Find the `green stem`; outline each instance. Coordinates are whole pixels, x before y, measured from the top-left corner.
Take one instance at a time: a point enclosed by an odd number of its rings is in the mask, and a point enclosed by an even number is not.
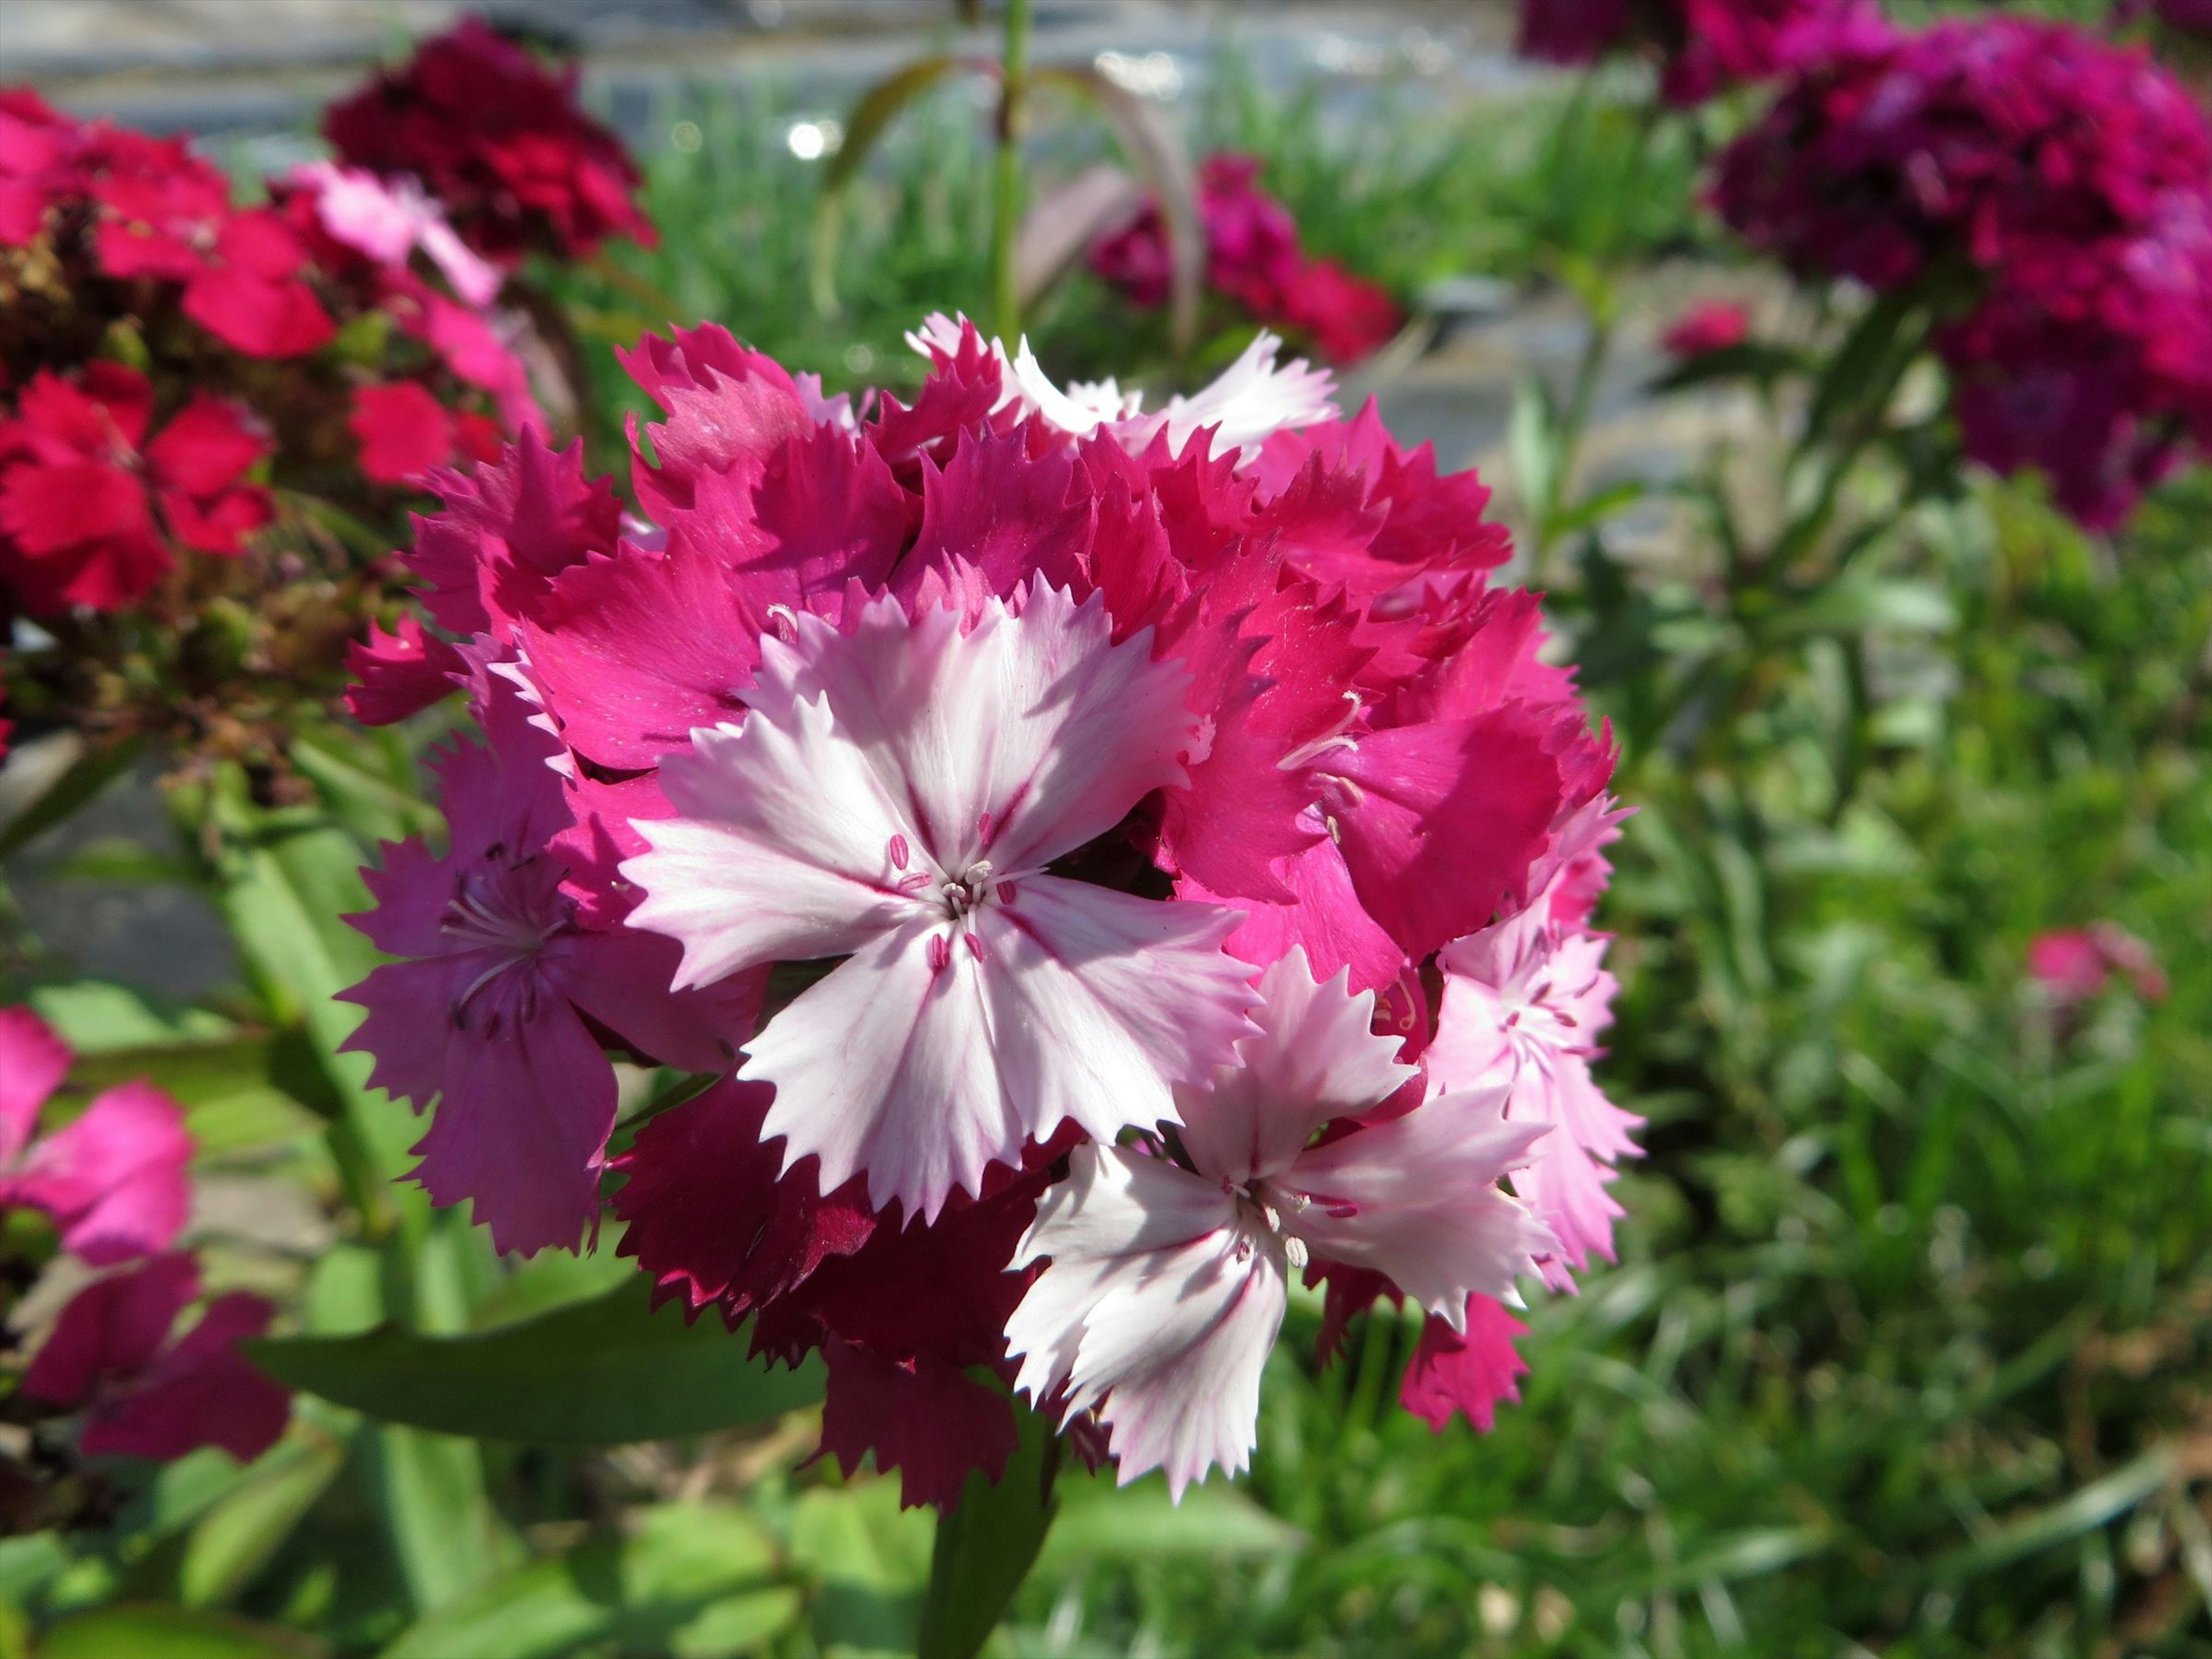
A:
[[[994,325],[999,337],[1011,343],[1018,337],[1021,325],[1019,295],[1017,289],[1014,256],[1021,206],[1022,184],[1020,145],[1028,71],[1032,0],[1006,0],[1001,91],[997,125],[992,251]]]

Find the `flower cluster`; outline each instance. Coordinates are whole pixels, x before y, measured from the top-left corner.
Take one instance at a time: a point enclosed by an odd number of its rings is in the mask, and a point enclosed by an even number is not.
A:
[[[459,210],[415,178],[325,161],[267,180],[266,200],[249,205],[190,143],[58,113],[29,90],[0,90],[0,627],[21,615],[38,621],[57,644],[7,664],[16,703],[108,732],[156,726],[197,744],[234,732],[242,752],[282,752],[282,738],[258,711],[294,696],[335,693],[345,640],[388,603],[381,577],[355,549],[439,467],[496,456],[505,435],[546,424],[529,364],[550,364],[505,270],[468,241],[519,199],[476,183]],[[508,133],[498,147],[523,201],[569,225],[645,225],[621,192],[597,218],[554,201],[559,179],[629,176],[618,150],[571,105],[563,84],[515,65],[514,50],[472,23],[428,47],[414,77],[383,82],[344,107],[356,114],[418,82]]]
[[[289,1395],[246,1362],[236,1343],[264,1334],[275,1310],[263,1297],[237,1291],[213,1298],[189,1328],[179,1330],[179,1318],[199,1297],[199,1267],[191,1252],[173,1248],[186,1218],[190,1194],[185,1166],[192,1148],[177,1104],[147,1081],[128,1082],[98,1095],[64,1126],[37,1135],[39,1118],[66,1079],[72,1057],[62,1041],[28,1008],[0,1008],[0,1208],[43,1215],[80,1275],[97,1272],[65,1304],[17,1382],[18,1395],[30,1408],[53,1416],[82,1414],[76,1447],[83,1456],[122,1455],[172,1461],[200,1446],[216,1445],[248,1462],[276,1441],[289,1416]]]
[[[715,1308],[764,1354],[826,1356],[825,1449],[902,1469],[908,1501],[951,1504],[973,1469],[996,1478],[1015,1443],[1006,1383],[1059,1417],[1080,1451],[1183,1485],[1249,1455],[1259,1382],[1296,1273],[1327,1288],[1328,1344],[1377,1297],[1413,1298],[1428,1318],[1403,1398],[1440,1426],[1456,1411],[1485,1425],[1520,1370],[1505,1304],[1528,1276],[1558,1285],[1612,1242],[1609,1182],[1635,1121],[1603,1099],[1589,1073],[1613,988],[1589,912],[1607,876],[1612,752],[1544,646],[1536,597],[1486,580],[1510,551],[1480,482],[1396,446],[1372,409],[1340,418],[1327,380],[1263,336],[1215,386],[1152,410],[1114,385],[1056,387],[1033,359],[940,316],[912,338],[930,371],[911,405],[884,394],[866,418],[712,325],[645,341],[624,361],[663,418],[632,428],[636,520],[580,464],[526,437],[496,465],[445,477],[410,556],[430,621],[362,652],[358,707],[387,719],[464,686],[482,731],[441,759],[450,846],[387,848],[363,929],[395,958],[355,990],[376,1082],[434,1111],[417,1176],[440,1202],[470,1200],[503,1250],[574,1246],[596,1225],[607,1177],[626,1252],[690,1311]],[[610,1152],[617,1102],[611,1052],[717,1075]]]
[[[1662,62],[1661,94],[1669,105],[1697,106],[1731,87],[1765,80],[1820,58],[1839,30],[1849,30],[1863,15],[1861,0],[1522,0],[1518,49],[1526,56],[1565,65],[1589,65],[1616,52],[1648,49]]]
[[[556,75],[481,19],[471,16],[446,33],[422,43],[408,62],[326,111],[323,131],[342,163],[423,188],[444,204],[461,236],[480,254],[510,266],[532,249],[567,259],[587,256],[611,235],[653,244],[653,228],[633,197],[641,178],[617,137],[579,107],[574,66]]]
[[[2102,993],[2116,976],[2124,977],[2140,997],[2148,1001],[2163,1000],[2170,990],[2169,981],[2144,940],[2109,921],[2100,921],[2081,928],[2051,931],[2039,934],[2029,942],[2025,958],[2028,974],[2041,986],[2051,1006],[2061,1012],[2071,1013]]]
[[[2183,89],[2140,52],[2118,48],[2064,25],[1998,15],[1942,23],[1918,33],[1863,27],[1791,83],[1766,117],[1721,157],[1714,198],[1731,226],[1805,276],[1850,277],[1884,293],[1919,286],[1948,316],[1936,343],[1956,383],[1955,410],[1967,454],[2000,471],[2033,466],[2050,473],[2060,504],[2092,527],[2116,524],[2189,442],[2212,441],[2212,128]]]
[[[1308,257],[1301,248],[1295,221],[1285,205],[1259,188],[1255,179],[1261,164],[1257,157],[1222,153],[1206,158],[1200,169],[1198,204],[1206,243],[1206,282],[1264,326],[1291,331],[1334,362],[1353,363],[1370,355],[1395,335],[1405,319],[1388,290],[1352,274],[1336,261]],[[1164,221],[1157,203],[1148,204],[1130,223],[1095,244],[1089,257],[1091,269],[1140,307],[1157,307],[1168,299],[1172,264]]]

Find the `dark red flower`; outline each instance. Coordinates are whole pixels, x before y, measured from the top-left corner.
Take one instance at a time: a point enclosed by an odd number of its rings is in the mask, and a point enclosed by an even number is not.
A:
[[[269,492],[243,477],[270,448],[243,410],[204,392],[198,394],[141,449],[151,414],[152,387],[143,376],[122,365],[95,362],[76,384],[44,372],[24,388],[15,418],[0,421],[0,566],[27,611],[40,615],[80,605],[108,611],[131,603],[156,583],[173,562],[167,538],[206,554],[232,555],[272,516]]]
[[[1763,80],[1820,58],[1837,29],[1851,27],[1872,14],[1862,0],[1522,0],[1519,49],[1525,56],[1561,64],[1586,66],[1614,52],[1648,48],[1662,60],[1662,94],[1668,103],[1683,107],[1696,106],[1732,86]]]
[[[327,110],[323,130],[342,162],[388,175],[411,174],[442,201],[461,235],[483,254],[511,264],[532,246],[567,258],[589,255],[609,236],[623,234],[651,246],[653,228],[633,197],[641,178],[614,133],[583,112],[576,100],[578,72],[573,64],[556,76],[478,17],[468,17],[452,31],[422,43],[405,65],[380,73],[362,90]]]

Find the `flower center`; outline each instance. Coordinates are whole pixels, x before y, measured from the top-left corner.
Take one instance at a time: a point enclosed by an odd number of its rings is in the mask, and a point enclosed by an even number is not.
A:
[[[457,952],[483,951],[495,957],[455,999],[450,1012],[456,1025],[465,1024],[469,1004],[483,988],[513,968],[534,957],[549,941],[569,927],[568,905],[528,879],[528,866],[535,861],[535,855],[517,866],[495,865],[491,869],[469,871],[461,877],[440,921],[440,931]]]
[[[1310,1201],[1304,1194],[1276,1194],[1266,1182],[1255,1179],[1241,1186],[1224,1179],[1221,1183],[1223,1191],[1235,1201],[1243,1232],[1236,1252],[1240,1263],[1250,1260],[1255,1234],[1273,1237],[1279,1240],[1291,1269],[1303,1271],[1310,1257],[1304,1239],[1285,1228],[1284,1212],[1295,1214],[1307,1208]]]

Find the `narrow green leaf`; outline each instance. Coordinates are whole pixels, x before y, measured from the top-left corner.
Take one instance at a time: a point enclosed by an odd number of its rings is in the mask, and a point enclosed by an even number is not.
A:
[[[1021,1440],[1000,1482],[989,1484],[978,1474],[969,1475],[958,1504],[939,1522],[922,1618],[917,1659],[970,1659],[980,1652],[1038,1556],[1058,1507],[1053,1490],[1060,1460],[1060,1445],[1048,1419],[1015,1402]]]
[[[265,1565],[337,1474],[346,1458],[343,1443],[320,1425],[302,1423],[252,1467],[241,1486],[216,1504],[191,1531],[179,1571],[179,1598],[187,1607],[209,1607],[228,1604]]]
[[[1525,380],[1516,390],[1508,420],[1507,449],[1516,488],[1525,509],[1534,514],[1547,510],[1553,497],[1557,479],[1558,443],[1556,421],[1548,392],[1540,380]]]
[[[1040,1568],[1058,1571],[1085,1560],[1137,1561],[1170,1557],[1255,1559],[1295,1553],[1305,1547],[1305,1535],[1297,1528],[1267,1512],[1237,1489],[1223,1484],[1187,1489],[1180,1505],[1173,1502],[1164,1482],[1152,1480],[1117,1490],[1108,1478],[1062,1482],[1063,1507],[1042,1555]]]
[[[209,1612],[170,1606],[122,1604],[64,1619],[41,1633],[36,1653],[42,1659],[310,1659],[325,1652],[320,1644],[298,1632]]]
[[[449,1605],[507,1564],[496,1516],[486,1498],[481,1448],[472,1440],[402,1426],[368,1425],[357,1443],[413,1604],[422,1613]]]
[[[227,1042],[235,1037],[239,1027],[218,1015],[167,1003],[137,989],[109,981],[88,980],[37,986],[27,994],[30,1004],[83,1061],[88,1057],[139,1049],[174,1049]]]
[[[442,1659],[464,1653],[472,1659],[550,1659],[603,1643],[625,1654],[672,1654],[686,1659],[733,1654],[772,1638],[796,1621],[803,1606],[795,1589],[767,1582],[776,1568],[775,1544],[749,1515],[726,1504],[678,1504],[648,1510],[636,1534],[625,1540],[599,1539],[502,1574],[409,1629],[386,1650],[383,1659]]]
[[[836,313],[836,273],[844,193],[862,167],[878,139],[902,110],[955,71],[990,69],[989,64],[948,54],[936,54],[914,60],[866,88],[845,118],[843,143],[824,165],[821,195],[817,207],[812,280],[813,300],[817,311],[825,317]]]
[[[604,1295],[489,1332],[459,1336],[429,1336],[388,1324],[360,1336],[277,1338],[249,1346],[254,1362],[279,1380],[385,1422],[489,1439],[547,1444],[605,1445],[688,1435],[766,1419],[819,1400],[823,1386],[818,1362],[787,1372],[746,1358],[744,1340],[710,1318],[688,1327],[675,1309],[649,1311],[649,1285],[635,1277]]]
[[[1936,1563],[1929,1574],[1936,1583],[1959,1583],[1981,1575],[2019,1559],[2072,1540],[2129,1511],[2173,1480],[2179,1466],[2174,1452],[2165,1445],[2157,1445],[2061,1502],[2002,1525],[1987,1536]]]

